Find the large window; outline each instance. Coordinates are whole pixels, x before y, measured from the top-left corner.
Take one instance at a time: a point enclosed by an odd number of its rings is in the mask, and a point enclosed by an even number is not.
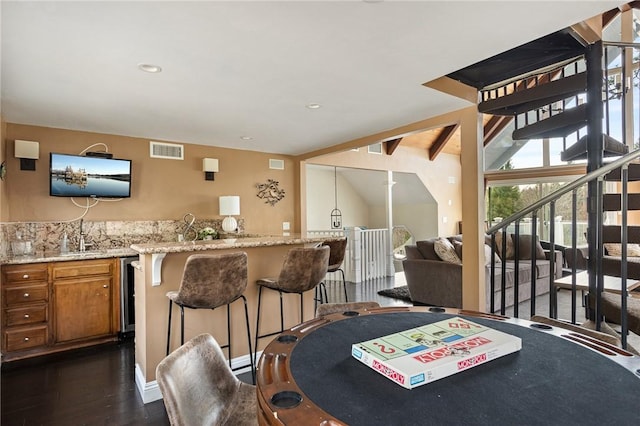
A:
[[[565,182],[544,182],[523,184],[503,182],[496,184],[491,184],[486,191],[487,220],[490,225],[494,225],[511,215],[531,205],[560,188]],[[551,221],[555,222],[555,242],[562,245],[571,246],[572,242],[572,221],[573,217],[572,202],[572,194],[568,193],[556,201],[554,217],[552,219],[548,205],[537,212],[536,233],[542,240],[549,241]],[[587,209],[586,202],[586,186],[578,188],[576,200],[577,245],[586,244]],[[519,230],[520,234],[532,234],[533,227],[532,216],[521,219]],[[515,225],[511,225],[507,230],[511,233],[515,232]]]

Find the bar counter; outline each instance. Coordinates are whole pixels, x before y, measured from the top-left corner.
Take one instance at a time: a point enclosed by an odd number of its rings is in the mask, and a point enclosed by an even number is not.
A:
[[[169,301],[165,294],[170,291],[178,290],[186,259],[193,253],[222,253],[242,251],[248,254],[248,284],[244,294],[247,299],[252,342],[255,334],[258,289],[255,283],[260,278],[278,276],[286,254],[291,248],[312,246],[324,241],[340,239],[344,237],[319,237],[309,238],[293,235],[282,236],[248,237],[190,242],[176,242],[135,244],[130,247],[139,255],[139,262],[135,274],[135,286],[136,384],[145,403],[162,398],[154,377],[156,366],[165,357]],[[221,307],[214,310],[185,308],[185,342],[201,333],[210,333],[222,345],[226,345],[226,307]],[[233,351],[231,355],[233,367],[249,364],[249,353],[245,327],[243,303],[237,300],[231,306],[231,327]],[[300,318],[299,296],[295,294],[284,294],[285,329],[314,317],[313,290],[304,294],[304,318]],[[266,315],[261,315],[261,332],[279,330],[278,292],[263,292],[263,308]],[[171,339],[171,350],[175,350],[180,344],[180,320],[179,309],[174,305]],[[260,339],[256,350],[260,351],[271,341],[272,337]],[[270,310],[275,313],[268,316]]]

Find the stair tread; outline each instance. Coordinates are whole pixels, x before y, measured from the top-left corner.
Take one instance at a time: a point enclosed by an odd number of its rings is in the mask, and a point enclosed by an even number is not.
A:
[[[628,181],[640,181],[640,163],[628,163]],[[603,177],[608,181],[618,181],[618,182],[622,180],[621,175],[621,168],[617,168],[612,171]]]
[[[620,193],[608,193],[603,195],[603,211],[621,211],[621,202],[622,198]],[[635,211],[640,210],[640,193],[629,193],[627,199],[627,209],[630,211]]]
[[[527,89],[517,91],[507,95],[494,99],[490,99],[479,103],[478,108],[480,112],[489,114],[511,116],[531,111],[561,100],[575,96],[586,91],[587,85],[586,72],[582,72],[574,75],[556,80]]]
[[[621,243],[621,225],[603,225],[602,228],[603,233],[602,237],[602,241],[606,243]],[[627,228],[627,237],[629,243],[640,243],[640,226],[629,225]]]
[[[572,161],[587,158],[587,137],[586,135],[582,137],[574,144],[565,150],[561,152],[561,161]],[[603,155],[607,157],[623,155],[629,152],[628,147],[610,136],[605,134],[604,136],[604,151]]]
[[[575,132],[583,127],[587,124],[587,105],[583,104],[576,107],[554,115],[548,118],[514,130],[512,136],[514,140],[549,138],[558,137],[565,137]]]

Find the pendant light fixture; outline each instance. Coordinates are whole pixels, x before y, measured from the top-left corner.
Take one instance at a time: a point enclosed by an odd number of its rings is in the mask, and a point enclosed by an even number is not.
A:
[[[334,165],[334,196],[335,208],[331,212],[331,229],[342,229],[342,215],[340,211],[337,206],[337,169]]]

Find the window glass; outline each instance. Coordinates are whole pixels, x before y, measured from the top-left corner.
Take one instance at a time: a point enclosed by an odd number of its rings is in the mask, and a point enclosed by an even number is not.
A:
[[[562,187],[567,182],[542,182],[529,184],[511,184],[505,183],[489,186],[486,193],[487,220],[491,227],[512,214],[529,206],[546,196]],[[555,242],[561,245],[572,246],[572,227],[571,223],[573,218],[572,201],[572,193],[567,193],[556,201],[554,218],[550,218],[549,205],[537,212],[536,225],[536,234],[541,240],[549,241],[551,222],[555,223]],[[584,185],[577,190],[576,202],[577,240],[578,245],[586,244],[587,213],[586,198],[587,187]],[[529,216],[522,219],[519,228],[519,234],[532,234],[533,226],[533,217]],[[507,229],[509,233],[515,233],[515,224],[511,224]]]

